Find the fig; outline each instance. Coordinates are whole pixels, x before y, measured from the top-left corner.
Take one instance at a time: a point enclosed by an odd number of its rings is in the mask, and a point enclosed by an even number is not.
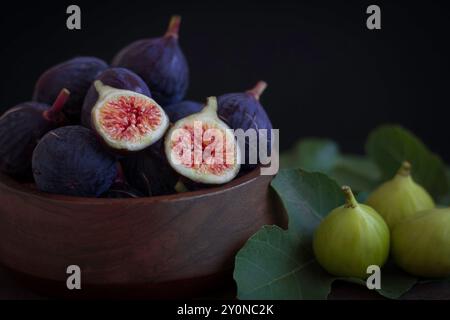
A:
[[[201,112],[193,114],[176,122],[168,132],[164,142],[166,156],[169,163],[174,170],[190,181],[203,184],[222,184],[231,181],[239,172],[241,160],[240,155],[240,149],[236,141],[233,133],[226,123],[219,119],[217,112],[218,105],[216,97],[209,97],[205,106]]]
[[[129,90],[146,96],[151,98],[151,93],[144,81],[137,75],[131,71],[124,68],[108,68],[97,76],[95,80],[99,80],[104,84],[117,89]],[[99,95],[93,82],[87,93],[83,104],[81,118],[81,122],[85,127],[91,128],[91,113],[92,109],[99,99]]]
[[[63,88],[57,97],[52,106],[43,103],[33,102],[28,102],[22,103],[12,108],[2,115],[0,119],[0,171],[19,179],[27,179],[32,177],[31,166],[31,160],[33,151],[40,138],[49,131],[64,124],[66,120],[62,112],[63,107],[66,103],[69,97],[69,91]]]
[[[199,112],[203,109],[204,105],[200,103],[188,100],[186,100],[181,102],[170,105],[171,106],[164,107],[164,110],[168,116],[171,122],[173,123],[194,113],[198,113]]]
[[[99,96],[91,112],[91,124],[103,143],[112,150],[121,153],[143,150],[158,141],[165,133],[169,125],[169,119],[161,107],[152,99],[142,94],[128,90],[118,89],[112,87],[104,84],[99,79],[94,82],[95,88]]]
[[[435,207],[433,199],[424,188],[415,182],[411,176],[411,164],[405,160],[402,164],[396,175],[390,180],[384,183],[371,193],[367,200],[367,204],[375,209],[384,219],[391,229],[398,223],[403,220],[415,215],[418,211],[430,209]]]
[[[89,196],[87,197],[99,196],[108,190],[117,176],[117,167],[115,157],[105,151],[95,134],[90,130],[81,126],[67,126],[52,130],[45,135],[38,144],[33,152],[32,161],[33,173],[37,188],[41,191],[50,193],[79,196]]]
[[[390,236],[388,227],[381,216],[373,209],[366,205],[358,203],[349,187],[345,186],[342,189],[346,198],[346,203],[330,212],[321,223],[315,233],[313,241],[313,247],[315,255],[320,265],[332,275],[346,277],[354,277],[363,279],[367,277],[367,268],[371,265],[376,265],[380,267],[385,263],[389,253],[389,242]]]
[[[170,194],[175,193],[175,186],[179,179],[178,175],[169,165],[165,158],[160,157],[160,154],[155,152],[152,148],[138,153],[130,155],[122,159],[121,162],[125,176],[130,185],[146,196],[153,196]]]
[[[219,111],[218,111],[220,118],[224,120],[233,130],[241,129],[245,131],[252,129],[258,130],[267,128],[268,132],[265,136],[267,141],[267,155],[270,155],[271,147],[271,138],[270,129],[272,129],[272,124],[265,110],[259,101],[260,97],[266,88],[268,83],[260,80],[255,86],[255,87],[245,92],[225,94],[218,97]],[[245,145],[245,161],[243,168],[246,170],[255,168],[260,162],[259,153],[259,135],[257,132],[257,145],[251,144],[248,138],[246,138]],[[249,156],[251,152],[258,154],[255,160]]]
[[[112,65],[116,67],[123,67],[132,70],[141,77],[147,84],[157,102],[165,106],[181,101],[184,97],[188,87],[189,81],[189,71],[186,59],[178,43],[178,35],[181,18],[178,16],[172,16],[168,29],[163,37],[139,40],[132,43],[121,50],[113,59]]]
[[[91,84],[95,79],[99,73],[106,69],[108,66],[103,60],[93,57],[77,57],[61,63],[52,67],[43,73],[39,78],[35,86],[33,96],[34,101],[50,104],[55,100],[59,92],[64,88],[68,89],[71,93],[70,99],[64,108],[64,112],[67,118],[73,123],[79,123],[81,111],[84,99]]]
[[[392,232],[392,254],[396,263],[403,269],[409,273],[416,276],[423,277],[442,278],[450,276],[450,208],[424,210],[415,216],[398,223],[394,228]]]

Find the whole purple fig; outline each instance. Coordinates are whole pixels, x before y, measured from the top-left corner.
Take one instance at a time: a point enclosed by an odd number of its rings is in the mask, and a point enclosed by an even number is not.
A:
[[[185,57],[178,44],[178,34],[181,18],[178,16],[172,16],[168,29],[165,35],[161,37],[141,40],[134,42],[124,48],[117,54],[113,60],[112,65],[116,67],[122,67],[130,69],[140,76],[146,82],[152,93],[156,101],[161,105],[166,106],[181,101],[184,97],[188,87],[189,81],[189,69]]]
[[[144,81],[140,77],[130,70],[123,68],[108,68],[97,76],[95,80],[100,80],[105,85],[118,89],[129,90],[146,96],[151,98],[151,93]],[[85,126],[91,128],[91,115],[92,109],[97,102],[99,95],[94,83],[90,86],[83,104],[81,119],[81,123]]]
[[[267,87],[267,83],[263,81],[259,81],[255,86],[255,87],[245,92],[225,94],[218,97],[219,108],[218,111],[219,116],[234,130],[241,129],[245,131],[249,129],[256,129],[254,130],[264,129],[268,130],[266,137],[267,143],[267,152],[270,153],[271,149],[271,138],[270,129],[272,129],[272,124],[265,110],[259,101],[261,95]],[[259,154],[259,135],[257,132],[257,144],[255,145],[251,144],[247,138],[245,142],[245,164],[241,167],[245,170],[256,168],[257,163],[250,163],[249,158],[249,153],[256,150]],[[257,162],[259,163],[259,155],[258,157]]]
[[[73,123],[79,123],[81,110],[85,96],[91,84],[95,79],[99,73],[106,69],[108,66],[103,60],[93,57],[77,57],[54,66],[49,69],[42,74],[36,83],[33,95],[33,100],[39,102],[50,104],[55,100],[59,92],[64,88],[71,92],[70,98],[64,108],[64,112],[67,118]]]
[[[33,102],[28,102],[22,103],[8,110],[0,119],[0,171],[20,179],[26,179],[31,178],[31,160],[33,151],[40,138],[49,131],[64,124],[66,120],[62,112],[62,109],[69,97],[69,90],[63,89],[52,106],[43,103]]]
[[[204,104],[197,102],[186,100],[181,102],[170,105],[164,108],[165,111],[167,115],[168,115],[171,122],[174,123],[181,119],[186,117],[192,114],[200,112],[203,108]]]

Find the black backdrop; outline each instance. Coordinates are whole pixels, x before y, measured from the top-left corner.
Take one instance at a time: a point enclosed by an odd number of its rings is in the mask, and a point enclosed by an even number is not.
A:
[[[300,137],[309,136],[330,137],[339,142],[344,151],[363,152],[363,145],[369,131],[380,123],[391,122],[400,123],[415,132],[434,150],[450,162],[450,151],[448,147],[448,120],[445,113],[449,103],[449,12],[444,2],[426,1],[416,4],[409,1],[298,1],[287,2],[273,1],[207,2],[193,1],[121,1],[46,1],[2,3],[0,29],[1,80],[0,93],[1,108],[5,109],[30,98],[34,83],[41,72],[51,65],[77,55],[95,55],[109,61],[117,50],[137,38],[159,36],[164,32],[171,14],[175,13],[183,15],[180,41],[191,68],[191,83],[188,95],[190,99],[201,100],[206,96],[247,89],[259,79],[267,80],[269,87],[262,100],[276,127],[280,129],[282,148],[286,149]],[[382,11],[382,30],[370,31],[365,27],[366,9],[369,4],[378,4]],[[66,9],[69,4],[78,4],[82,11],[82,31],[70,31],[66,29]]]

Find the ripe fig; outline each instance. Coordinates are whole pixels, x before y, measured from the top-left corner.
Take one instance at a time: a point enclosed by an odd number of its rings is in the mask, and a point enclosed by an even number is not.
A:
[[[117,175],[117,167],[115,157],[105,151],[95,135],[92,131],[81,126],[66,126],[50,131],[43,137],[34,150],[32,160],[33,173],[37,188],[42,191],[52,193],[79,196],[99,196],[108,190],[114,181]]]
[[[199,112],[203,109],[204,105],[200,103],[192,101],[186,100],[181,102],[170,105],[171,106],[164,107],[164,110],[168,116],[171,122],[174,123],[181,119],[186,117],[194,113],[198,113]]]
[[[91,112],[91,123],[93,128],[104,143],[111,149],[118,152],[126,152],[143,150],[158,141],[165,133],[169,125],[169,119],[161,107],[152,99],[145,95],[128,90],[117,89],[103,84],[101,80],[97,80],[93,83],[99,96]]]
[[[173,16],[171,20],[167,31],[163,37],[140,40],[132,43],[124,48],[117,54],[113,60],[112,65],[116,67],[122,67],[130,69],[140,76],[145,81],[152,92],[156,101],[165,106],[181,101],[184,97],[189,83],[189,69],[185,57],[178,44],[178,35],[181,18],[178,16]]]
[[[395,177],[379,186],[367,199],[367,204],[375,209],[384,219],[391,229],[398,223],[403,220],[415,215],[418,211],[430,209],[435,207],[434,201],[425,189],[416,183],[411,176],[411,166],[409,162],[405,161],[401,166]]]
[[[138,153],[130,155],[120,160],[124,171],[125,177],[132,187],[140,191],[145,196],[155,196],[175,193],[175,186],[179,178],[175,171],[170,167],[165,159],[160,157],[160,154],[155,154],[154,150],[150,149]]]
[[[416,276],[423,277],[443,278],[450,276],[450,207],[443,209],[434,209],[422,211],[416,216],[403,221],[397,224],[392,231],[392,253],[395,260],[398,265],[407,272]]]
[[[174,170],[184,177],[196,183],[211,184],[222,184],[230,181],[238,174],[240,167],[240,149],[230,128],[217,116],[217,99],[214,97],[209,97],[206,105],[201,112],[193,114],[176,122],[169,131],[165,138],[165,152],[169,163]]]
[[[27,179],[32,177],[31,166],[31,160],[33,151],[40,138],[49,131],[64,124],[66,120],[62,112],[63,107],[69,97],[69,91],[63,89],[59,94],[52,106],[43,103],[33,102],[28,102],[22,103],[12,108],[2,115],[0,119],[0,171],[20,179]]]
[[[131,71],[124,68],[108,68],[97,76],[95,80],[99,80],[105,85],[118,89],[129,90],[146,96],[151,98],[151,93],[144,81],[137,75]],[[92,109],[99,99],[99,95],[95,86],[94,82],[90,87],[85,98],[83,105],[81,117],[81,123],[85,126],[89,128],[91,127],[91,115]]]
[[[242,93],[235,93],[225,94],[218,97],[219,109],[219,115],[233,130],[241,129],[245,131],[249,129],[253,129],[257,130],[262,129],[267,129],[269,133],[265,136],[267,141],[267,152],[270,156],[271,146],[271,140],[270,129],[272,129],[272,124],[266,112],[260,103],[259,98],[267,87],[267,83],[263,81],[259,81],[254,88]],[[242,167],[247,170],[255,168],[260,161],[259,153],[257,159],[248,158],[251,151],[255,152],[259,152],[259,140],[260,137],[257,132],[257,143],[256,145],[250,143],[250,141],[246,138],[245,151],[245,165]]]
[[[91,84],[100,73],[108,67],[106,63],[102,60],[94,57],[77,57],[59,64],[52,67],[43,73],[38,80],[35,86],[33,96],[34,101],[50,104],[55,100],[59,92],[64,88],[68,89],[71,93],[70,98],[65,107],[64,112],[68,119],[73,123],[78,123],[80,119],[81,110],[85,96]]]
[[[370,207],[363,204],[359,204],[354,197],[350,188],[345,186],[342,188],[346,198],[346,204],[333,210],[321,223],[315,233],[313,243],[314,252],[319,264],[331,274],[344,277],[355,277],[363,279],[367,277],[367,268],[371,265],[376,265],[380,267],[385,263],[389,253],[389,240],[390,236],[388,227],[380,215]]]

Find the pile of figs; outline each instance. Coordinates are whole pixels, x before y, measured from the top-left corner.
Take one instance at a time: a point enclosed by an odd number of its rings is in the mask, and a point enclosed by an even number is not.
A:
[[[95,57],[77,57],[53,66],[40,76],[35,86],[32,101],[21,103],[6,111],[0,119],[0,171],[20,181],[27,182],[34,181],[37,189],[49,193],[89,197],[136,197],[162,195],[227,183],[239,175],[258,166],[258,162],[250,164],[241,164],[242,148],[229,133],[231,129],[272,129],[271,122],[258,99],[266,87],[266,83],[261,81],[248,91],[209,97],[202,103],[184,99],[189,83],[189,70],[187,62],[178,42],[181,17],[173,15],[166,33],[161,37],[135,41],[118,52],[110,64]],[[199,162],[187,163],[186,138],[177,136],[177,132],[186,132],[193,145],[203,151],[218,141],[214,136],[197,143],[194,133],[200,130],[201,137],[211,128],[224,134],[226,141],[223,156],[232,160],[224,163],[202,157]]]
[[[382,184],[369,195],[366,204],[359,204],[348,186],[342,188],[347,202],[342,206],[331,211],[320,224],[315,233],[313,243],[314,252],[319,264],[331,274],[341,277],[353,277],[365,279],[369,276],[367,272],[368,267],[374,265],[380,267],[384,265],[390,254],[398,266],[414,276],[426,278],[445,278],[450,276],[450,208],[436,208],[433,199],[424,188],[415,182],[411,175],[411,165],[406,160],[392,179]]]

